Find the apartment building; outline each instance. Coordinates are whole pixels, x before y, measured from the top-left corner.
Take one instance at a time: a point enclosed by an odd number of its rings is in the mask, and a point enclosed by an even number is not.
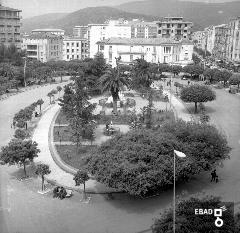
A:
[[[188,21],[183,20],[183,17],[164,17],[163,20],[156,22],[158,28],[157,29],[157,36],[161,38],[174,38],[178,40],[185,39],[190,39],[191,37],[191,28],[193,27],[193,23]]]
[[[42,62],[46,62],[52,60],[62,60],[63,56],[63,38],[60,36],[55,35],[50,33],[39,33],[35,34],[31,34],[33,35],[23,37],[22,49],[27,51],[27,57],[31,58],[36,59]]]
[[[158,29],[157,28],[157,24],[154,22],[146,22],[139,20],[133,20],[126,23],[129,25],[131,25],[131,38],[157,38],[157,33]]]
[[[68,61],[76,59],[80,60],[81,59],[85,59],[87,56],[88,58],[88,47],[86,47],[87,43],[87,40],[85,39],[74,37],[65,37],[63,40],[63,60]]]
[[[196,47],[201,48],[201,49],[205,50],[206,42],[206,36],[205,31],[199,31],[192,33],[192,39]]]
[[[112,37],[125,38],[131,38],[131,26],[127,24],[123,24],[118,22],[119,21],[112,20],[105,24],[89,24],[88,27],[88,39],[89,51],[89,55],[92,59],[94,56],[98,51],[98,47],[97,42],[103,40],[108,39]]]
[[[73,29],[73,36],[76,37],[83,39],[87,39],[88,26],[75,26]]]
[[[224,60],[226,57],[227,50],[228,36],[229,29],[227,24],[225,24],[221,25],[215,26],[215,35],[214,44],[213,48],[212,53],[214,57],[220,60]]]
[[[46,28],[48,29],[36,29],[32,30],[32,34],[37,34],[41,33],[39,34],[45,33],[49,33],[59,36],[64,36],[65,32],[64,30],[60,29],[50,29]]]
[[[228,26],[229,26],[227,42],[227,51],[226,58],[234,62],[240,62],[240,16],[236,17],[238,18],[232,19],[231,19]]]
[[[20,14],[21,10],[11,8],[3,6],[0,3],[0,44],[4,44],[5,46],[9,46],[10,44],[14,44],[19,50],[21,47],[21,39],[20,35],[21,21],[20,23],[21,18]]]
[[[166,63],[174,65],[180,65],[184,66],[192,63],[193,43],[188,40],[177,41],[172,39],[160,38],[110,38],[98,42],[98,52],[103,53],[104,57],[108,63],[114,67],[116,66],[116,62],[115,58],[120,56],[121,58],[120,63],[125,64],[129,64],[133,63],[136,59],[140,58],[144,59],[149,62],[156,63]]]

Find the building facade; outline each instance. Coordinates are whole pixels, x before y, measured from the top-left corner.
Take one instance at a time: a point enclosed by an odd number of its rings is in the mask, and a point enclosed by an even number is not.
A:
[[[184,21],[183,18],[184,17],[165,17],[163,20],[156,22],[158,28],[157,29],[157,36],[161,38],[174,38],[178,40],[185,39],[190,39],[191,37],[191,29],[193,25],[193,23],[188,21]]]
[[[75,26],[73,29],[73,36],[79,38],[83,39],[87,39],[88,26]]]
[[[236,18],[231,20],[230,21],[228,26],[229,26],[227,42],[227,51],[226,58],[234,62],[240,62],[240,16]]]
[[[45,33],[49,33],[59,36],[64,36],[65,32],[64,30],[60,29],[34,29],[33,31],[32,29],[32,34],[40,34],[38,33],[42,34]]]
[[[126,24],[122,24],[115,21],[111,21],[107,24],[89,24],[88,27],[88,36],[89,54],[89,58],[93,58],[98,51],[98,47],[97,42],[103,40],[108,39],[112,37],[125,38],[131,38],[131,26]]]
[[[62,60],[63,58],[63,38],[60,36],[55,35],[51,34],[43,33],[42,34],[38,33],[39,34],[33,34],[29,36],[23,37],[22,50],[26,50],[27,56],[27,57],[31,58],[36,59],[42,62],[47,62],[51,60]]]
[[[198,32],[194,32],[192,35],[192,39],[196,47],[201,48],[203,50],[205,50],[206,42],[206,35],[205,31],[196,31]]]
[[[212,55],[216,58],[220,60],[225,60],[226,58],[227,52],[228,34],[229,29],[227,24],[223,24],[215,27],[215,37],[214,46],[212,51]]]
[[[5,7],[0,4],[0,44],[2,44],[6,46],[13,44],[19,49],[21,48],[21,37],[20,37],[21,21],[20,23],[21,18],[20,14],[21,10],[13,9],[14,8]]]
[[[120,56],[121,58],[120,63],[125,64],[131,64],[135,60],[140,58],[153,63],[167,63],[173,65],[181,65],[183,66],[192,63],[193,43],[187,40],[183,41],[178,41],[169,39],[159,38],[109,38],[111,39],[106,39],[97,43],[98,47],[98,52],[102,52],[108,64],[112,65],[112,67],[116,67],[116,62],[115,58]]]
[[[80,60],[85,58],[88,57],[88,50],[86,50],[87,40],[85,39],[74,37],[65,37],[63,40],[63,60],[68,61],[76,59]]]

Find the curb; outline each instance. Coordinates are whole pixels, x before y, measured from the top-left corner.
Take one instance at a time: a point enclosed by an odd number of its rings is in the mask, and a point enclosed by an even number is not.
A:
[[[48,135],[48,144],[51,155],[53,159],[57,166],[58,166],[64,171],[70,174],[75,175],[77,172],[79,170],[65,163],[60,157],[54,145],[53,140],[53,132],[56,119],[61,109],[60,107],[59,109],[55,114],[51,122]],[[122,191],[113,191],[115,190],[103,192],[97,191],[93,189],[86,188],[86,190],[85,192],[89,194],[106,194],[113,193],[124,194],[124,192]],[[70,187],[63,185],[60,184],[54,180],[48,179],[47,177],[45,178],[50,184],[64,187],[64,188],[73,190],[78,192],[82,192],[83,191],[79,188]],[[92,175],[91,177],[90,175],[90,179],[95,180]]]

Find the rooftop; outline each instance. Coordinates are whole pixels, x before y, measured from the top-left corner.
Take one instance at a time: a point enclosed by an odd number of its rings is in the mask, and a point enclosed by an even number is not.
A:
[[[66,32],[64,30],[60,29],[52,29],[49,28],[45,29],[35,29],[31,31],[34,32],[39,32],[37,31],[42,32],[53,32],[51,31],[58,32]]]
[[[63,38],[60,36],[58,36],[54,34],[50,33],[39,33],[37,34],[32,34],[28,36],[24,37],[27,39],[54,39]]]
[[[97,42],[99,44],[110,44],[129,45],[152,45],[171,44],[181,44],[179,43],[186,44],[192,44],[192,42],[188,40],[181,41],[177,41],[172,39],[162,38],[117,38],[113,37],[108,39],[107,39]]]
[[[16,9],[3,6],[0,4],[0,11],[13,11],[20,12],[23,10],[20,10]]]

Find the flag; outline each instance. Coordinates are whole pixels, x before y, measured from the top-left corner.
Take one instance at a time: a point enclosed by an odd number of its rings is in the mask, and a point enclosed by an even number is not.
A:
[[[185,156],[187,155],[182,152],[175,150],[174,149],[174,153],[179,157],[182,158],[187,157]]]

